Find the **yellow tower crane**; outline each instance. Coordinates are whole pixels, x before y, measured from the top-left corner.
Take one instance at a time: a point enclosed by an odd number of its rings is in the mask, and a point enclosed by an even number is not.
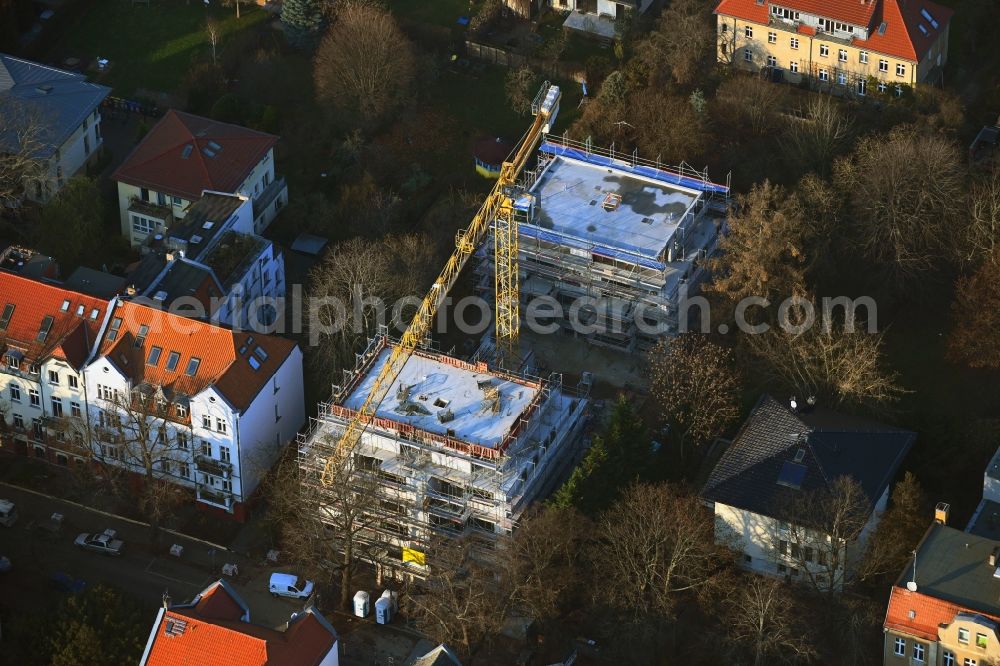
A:
[[[468,259],[486,236],[491,224],[494,228],[496,275],[496,334],[499,365],[510,364],[517,354],[519,315],[518,234],[514,211],[514,186],[530,156],[537,147],[543,135],[548,133],[559,109],[560,88],[545,82],[532,103],[533,123],[502,168],[498,180],[467,228],[456,235],[456,248],[420,305],[413,318],[376,378],[368,395],[338,441],[332,458],[327,459],[321,479],[326,486],[334,482],[335,472],[346,460],[375,416],[377,410],[412,353],[430,336],[434,319],[441,304],[457,280]]]

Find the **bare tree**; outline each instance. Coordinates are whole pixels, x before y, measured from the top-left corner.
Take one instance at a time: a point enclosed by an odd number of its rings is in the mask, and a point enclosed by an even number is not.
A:
[[[806,246],[810,233],[800,201],[795,195],[787,194],[782,187],[766,181],[753,187],[749,194],[741,195],[730,214],[728,222],[728,234],[720,239],[721,256],[710,261],[714,278],[708,289],[723,295],[733,304],[747,297],[761,297],[773,301],[804,294],[807,262]]]
[[[222,0],[222,3],[226,6],[231,6],[235,7],[236,19],[239,20],[240,18],[240,4],[253,4],[254,0]]]
[[[874,135],[860,139],[853,154],[837,161],[834,168],[835,181],[840,189],[849,199],[854,225],[855,246],[871,260],[887,268],[887,276],[899,285],[955,256],[960,237],[954,229],[962,199],[962,188],[965,178],[955,145],[942,135],[922,133],[913,128],[898,127],[887,135]]]
[[[346,112],[362,126],[370,127],[376,125],[395,112],[407,97],[415,76],[416,66],[412,48],[387,8],[355,0],[336,3],[333,13],[334,22],[316,53],[314,75],[318,101],[342,112]]]
[[[882,350],[883,334],[873,334],[862,331],[848,331],[832,326],[826,331],[823,326],[815,325],[800,334],[774,328],[762,334],[744,336],[742,340],[759,363],[758,372],[772,382],[781,386],[792,394],[803,396],[817,396],[836,406],[851,405],[864,406],[874,410],[885,410],[905,392],[898,384],[898,374],[885,367]]]
[[[831,595],[842,590],[844,586],[858,579],[863,570],[859,565],[864,544],[859,543],[872,510],[873,503],[856,479],[842,475],[820,489],[804,492],[778,509],[786,517],[787,530],[779,531],[775,546],[779,554],[794,567],[803,580],[818,591]]]
[[[0,101],[0,204],[20,198],[26,188],[47,180],[47,166],[41,155],[46,145],[46,129],[45,118],[35,110],[7,96],[1,96]]]
[[[1000,245],[1000,166],[996,166],[987,178],[972,185],[968,195],[968,224],[965,234],[963,253],[963,260],[976,263],[983,260],[1000,261],[1000,252],[995,251]]]
[[[720,548],[714,544],[713,521],[695,497],[670,484],[637,484],[630,487],[615,504],[599,518],[591,557],[600,564],[603,581],[593,592],[609,606],[634,617],[649,615],[665,618],[673,617],[682,594],[696,591],[707,584],[721,568]]]
[[[896,577],[911,557],[911,553],[927,529],[928,523],[927,499],[916,477],[910,472],[906,472],[902,480],[898,481],[893,488],[889,507],[882,517],[876,529],[869,540],[864,557],[859,566],[859,579],[869,579],[875,577]]]
[[[510,70],[505,81],[505,91],[508,103],[512,110],[519,115],[524,116],[529,114],[536,89],[537,76],[530,67],[524,66],[519,68]]]
[[[217,45],[220,35],[220,27],[217,21],[216,21],[211,18],[206,19],[206,32],[211,46],[212,54],[212,59],[213,65],[217,65]]]
[[[739,416],[740,392],[740,380],[734,367],[732,353],[708,340],[704,335],[690,333],[673,338],[661,340],[648,356],[652,396],[656,399],[663,418],[676,429],[682,455],[685,444],[689,441],[699,446],[709,442]]]
[[[637,49],[637,56],[650,73],[650,84],[661,85],[671,80],[679,85],[687,85],[696,82],[706,62],[711,62],[715,45],[713,23],[706,19],[714,7],[704,0],[674,0],[663,12],[656,27]]]
[[[740,73],[736,73],[719,86],[716,97],[716,111],[722,122],[757,136],[768,134],[779,124],[779,112],[787,101],[788,93],[784,88],[761,78]]]
[[[810,96],[802,118],[792,122],[787,133],[783,134],[783,147],[785,152],[796,166],[803,171],[813,170],[824,176],[828,175],[833,159],[851,135],[852,123],[844,114],[839,105],[831,96],[818,94]]]
[[[948,340],[948,355],[950,359],[977,368],[1000,368],[1000,246],[987,256],[978,270],[971,275],[960,278],[956,285],[952,309],[953,329]]]
[[[816,650],[807,639],[794,596],[787,586],[775,579],[757,575],[750,575],[733,583],[734,593],[723,600],[726,611],[724,622],[733,655],[733,663],[746,663],[755,666],[777,663],[794,663],[810,660],[816,656]]]

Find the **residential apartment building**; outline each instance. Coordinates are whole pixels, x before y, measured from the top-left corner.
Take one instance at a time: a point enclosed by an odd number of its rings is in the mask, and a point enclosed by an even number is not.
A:
[[[201,198],[187,209],[186,216],[169,230],[165,238],[148,238],[141,248],[143,258],[128,271],[126,296],[185,315],[244,330],[264,330],[276,320],[280,306],[279,300],[285,297],[285,274],[283,254],[272,242],[254,233],[252,200],[247,196],[210,192],[205,192]]]
[[[105,465],[143,476],[151,459],[155,476],[189,489],[199,506],[243,519],[248,501],[286,443],[293,440],[304,421],[302,353],[293,342],[272,336],[237,332],[116,298],[104,300],[0,271],[0,331],[3,343],[0,377],[5,448],[62,465]]]
[[[1000,662],[1000,541],[947,527],[947,505],[938,505],[938,519],[928,530],[915,550],[915,561],[906,565],[891,590],[884,626],[883,665],[890,666],[986,666]]]
[[[82,170],[99,152],[102,145],[100,105],[111,91],[108,87],[88,82],[85,76],[0,53],[0,115],[5,116],[4,131],[0,133],[0,151],[19,152],[24,136],[30,136],[37,158],[44,161],[44,177],[24,184],[24,197],[42,203],[49,201],[62,187],[67,180]],[[37,131],[25,131],[28,126],[37,126]]]
[[[18,453],[64,466],[86,463],[90,451],[61,427],[66,418],[86,419],[88,398],[85,376],[87,364],[97,348],[111,309],[109,302],[0,270],[0,355],[0,412],[3,418],[3,447]]]
[[[276,136],[170,109],[149,132],[115,172],[112,178],[117,182],[122,233],[135,247],[150,238],[165,237],[175,221],[184,218],[190,206],[206,191],[240,194],[253,201],[253,233],[261,234],[287,202],[287,186],[284,179],[275,176],[274,147],[278,140]]]
[[[984,472],[984,478],[982,498],[977,508],[966,527],[966,531],[972,534],[1000,541],[1000,448],[998,448],[989,462]]]
[[[140,666],[176,666],[180,664],[211,664],[215,666],[339,666],[339,646],[337,633],[328,621],[311,605],[298,612],[294,612],[283,630],[251,623],[251,610],[235,589],[222,579],[206,587],[188,603],[173,603],[169,596],[164,597],[163,606],[159,609],[140,661]]]
[[[533,501],[543,498],[569,474],[587,413],[587,393],[564,387],[558,374],[545,379],[492,370],[484,363],[472,363],[428,350],[417,350],[404,364],[348,461],[356,481],[373,500],[364,510],[374,516],[360,537],[384,574],[395,578],[422,576],[428,566],[425,557],[432,536],[469,536],[489,542],[513,530],[519,517]],[[325,492],[318,479],[348,423],[356,416],[391,353],[394,342],[381,335],[372,341],[342,385],[334,386],[332,400],[320,405],[319,413],[299,442],[300,464],[306,486]],[[340,493],[330,493],[324,510],[336,515]]]
[[[922,84],[939,82],[947,60],[950,24],[953,11],[929,0],[833,0],[826,2],[811,0],[721,0],[715,11],[718,23],[718,59],[755,72],[768,67],[774,74],[794,83],[807,79],[815,86],[844,94],[865,95],[874,92],[891,93]]]
[[[713,470],[700,496],[714,510],[716,540],[742,552],[741,564],[750,571],[811,584],[820,589],[840,589],[850,577],[870,535],[886,508],[891,482],[916,435],[805,403],[783,404],[768,395],[763,396]],[[859,530],[851,528],[834,534],[823,508],[837,506],[836,493],[836,485],[842,476],[855,480],[863,493],[864,521]],[[847,505],[852,513],[861,508],[853,502]]]
[[[287,442],[293,440],[304,421],[302,355],[296,343],[277,337],[236,331],[193,320],[133,302],[116,302],[96,356],[87,367],[85,379],[91,422],[96,431],[100,458],[139,472],[150,449],[156,454],[158,474],[179,485],[193,489],[198,503],[244,519],[247,503]],[[136,429],[120,426],[143,416],[155,423],[148,433],[153,442],[130,440]],[[126,413],[128,403],[156,406],[142,414]]]
[[[564,334],[584,339],[589,343],[627,352],[649,349],[664,335],[675,334],[688,321],[684,302],[707,276],[707,259],[716,252],[718,238],[724,224],[729,187],[710,182],[706,174],[684,167],[673,168],[549,135],[541,145],[536,169],[526,172],[515,195],[514,219],[517,224],[521,311],[527,313],[534,302],[538,313],[550,306],[562,315],[552,318]],[[492,235],[476,253],[477,291],[492,295],[496,286]]]

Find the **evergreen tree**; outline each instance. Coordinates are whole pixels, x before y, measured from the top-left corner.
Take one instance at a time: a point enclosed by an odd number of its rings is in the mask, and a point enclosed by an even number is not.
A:
[[[281,11],[281,20],[284,25],[289,43],[298,48],[314,48],[318,43],[322,32],[326,24],[326,10],[324,0],[284,0]]]

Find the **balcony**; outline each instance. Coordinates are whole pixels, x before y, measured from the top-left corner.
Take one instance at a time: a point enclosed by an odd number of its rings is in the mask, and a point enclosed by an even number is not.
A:
[[[253,201],[253,215],[255,221],[261,218],[268,210],[279,196],[283,194],[282,201],[287,203],[287,184],[284,177],[280,177],[270,183]]]
[[[197,493],[197,500],[219,506],[228,510],[232,507],[233,499],[232,494],[222,491],[204,488],[198,488]]]
[[[226,479],[231,478],[232,468],[231,463],[218,460],[201,454],[195,456],[195,466],[198,471],[214,476]]]

